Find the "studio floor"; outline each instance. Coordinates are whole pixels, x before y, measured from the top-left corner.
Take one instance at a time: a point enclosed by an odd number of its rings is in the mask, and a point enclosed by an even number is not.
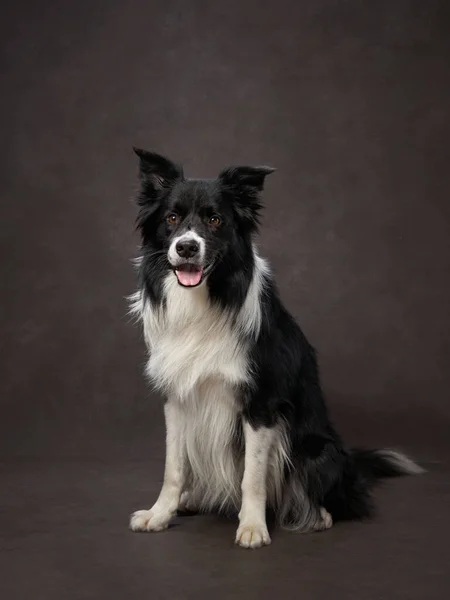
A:
[[[81,461],[42,461],[22,460],[1,464],[2,570],[2,598],[151,598],[156,599],[232,598],[271,599],[276,597],[391,599],[444,599],[449,589],[448,545],[450,490],[449,464],[429,462],[427,474],[420,477],[391,481],[377,490],[378,516],[370,523],[341,524],[324,533],[304,535],[272,530],[272,545],[256,551],[240,549],[233,544],[236,524],[213,516],[179,516],[168,531],[155,534],[134,534],[127,530],[128,513],[136,508],[147,507],[158,492],[161,465],[136,460],[107,462]]]

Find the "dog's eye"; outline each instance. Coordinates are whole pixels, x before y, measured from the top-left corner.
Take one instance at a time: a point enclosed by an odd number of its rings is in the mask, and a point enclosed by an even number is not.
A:
[[[220,218],[218,216],[214,215],[215,216],[211,216],[209,220],[209,224],[210,224],[217,227],[221,222]]]
[[[169,224],[174,225],[178,223],[179,218],[177,214],[173,213],[167,217],[167,220]]]

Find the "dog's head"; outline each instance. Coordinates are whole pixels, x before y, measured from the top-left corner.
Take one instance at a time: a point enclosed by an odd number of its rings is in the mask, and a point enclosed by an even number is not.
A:
[[[193,180],[185,178],[181,167],[161,156],[151,152],[134,148],[140,160],[141,189],[138,198],[140,208],[138,223],[142,236],[144,249],[165,268],[173,270],[180,285],[187,287],[194,287],[202,283],[228,254],[238,255],[243,244],[249,244],[258,224],[258,218],[261,207],[260,194],[263,188],[265,177],[275,170],[268,167],[230,167],[223,170],[215,180]]]

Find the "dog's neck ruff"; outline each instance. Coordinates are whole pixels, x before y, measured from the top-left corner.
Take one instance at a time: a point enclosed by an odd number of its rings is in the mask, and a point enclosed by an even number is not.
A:
[[[162,303],[153,304],[142,289],[132,296],[131,311],[142,320],[145,338],[150,354],[146,372],[155,386],[169,395],[185,398],[208,379],[221,380],[233,386],[248,382],[250,376],[247,361],[249,341],[258,337],[262,320],[261,297],[269,270],[267,263],[255,253],[252,277],[243,304],[234,312],[211,301],[206,283],[191,289],[180,286],[174,273],[168,273],[164,278]]]

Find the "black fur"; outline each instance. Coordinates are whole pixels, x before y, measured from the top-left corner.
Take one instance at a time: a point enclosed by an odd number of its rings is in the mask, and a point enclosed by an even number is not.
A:
[[[279,516],[282,523],[303,530],[313,529],[318,519],[318,510],[323,506],[331,513],[333,520],[363,518],[371,515],[370,488],[378,478],[412,473],[420,469],[402,455],[371,451],[348,451],[331,423],[320,384],[316,353],[295,321],[281,303],[275,283],[268,274],[261,300],[262,322],[259,334],[250,341],[250,367],[252,381],[239,390],[243,415],[256,428],[260,426],[272,427],[281,423],[286,426],[290,442],[292,464],[287,469],[286,499]],[[138,200],[140,208],[138,222],[143,242],[143,258],[140,268],[141,285],[153,302],[162,302],[161,281],[171,266],[166,258],[171,239],[182,229],[193,228],[205,238],[207,250],[206,265],[211,268],[206,282],[211,299],[233,315],[241,308],[252,280],[254,265],[252,238],[257,229],[261,203],[259,192],[263,189],[265,177],[274,170],[266,167],[239,167],[226,169],[214,180],[186,180],[181,168],[155,154],[136,149],[141,163],[142,190]],[[181,216],[180,224],[173,228],[167,222],[167,215],[173,211]],[[213,228],[206,222],[211,215],[219,215],[221,226]]]

